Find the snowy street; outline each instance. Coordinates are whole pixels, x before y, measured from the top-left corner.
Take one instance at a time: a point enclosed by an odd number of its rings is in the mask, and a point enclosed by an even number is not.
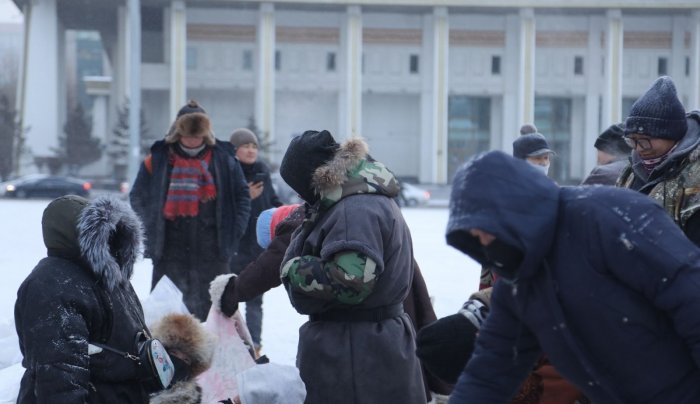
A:
[[[415,255],[421,268],[430,293],[434,298],[434,307],[438,317],[453,314],[478,286],[479,265],[446,244],[444,235],[448,214],[447,208],[409,208],[402,210],[412,232]],[[0,199],[0,220],[3,224],[4,231],[0,232],[0,243],[2,250],[0,257],[0,266],[3,270],[3,284],[0,296],[0,338],[15,329],[7,330],[13,323],[13,310],[17,289],[28,273],[45,254],[41,230],[41,215],[49,200],[37,200],[21,201]],[[273,362],[294,365],[299,326],[307,319],[294,311],[282,289],[278,288],[265,294],[263,308],[263,351]],[[150,288],[151,260],[143,260],[137,263],[132,282],[141,300],[147,296]]]

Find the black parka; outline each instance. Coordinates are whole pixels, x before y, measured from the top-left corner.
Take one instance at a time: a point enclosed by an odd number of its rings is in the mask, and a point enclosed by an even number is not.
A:
[[[142,308],[129,280],[135,260],[139,253],[142,237],[141,223],[125,202],[105,197],[99,198],[79,211],[81,197],[63,197],[51,203],[44,214],[43,227],[48,256],[41,260],[19,288],[15,308],[15,322],[25,370],[17,403],[148,403],[148,395],[137,375],[137,365],[131,360],[106,351],[92,355],[88,354],[88,343],[101,343],[122,351],[136,352],[135,335],[146,328]],[[69,217],[78,213],[79,217]]]

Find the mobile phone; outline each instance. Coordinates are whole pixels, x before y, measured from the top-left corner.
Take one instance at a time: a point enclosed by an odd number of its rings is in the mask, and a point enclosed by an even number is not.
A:
[[[267,174],[265,173],[256,173],[253,178],[252,183],[264,182],[265,178],[266,180]]]

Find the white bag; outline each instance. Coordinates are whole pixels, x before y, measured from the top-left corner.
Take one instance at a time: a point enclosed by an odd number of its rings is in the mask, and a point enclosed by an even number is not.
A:
[[[306,397],[306,390],[297,368],[293,366],[270,363],[262,364],[246,370],[238,375],[239,396],[242,404],[254,404],[258,403],[275,404],[303,404]]]
[[[197,382],[202,389],[202,404],[216,403],[227,398],[233,399],[238,394],[237,375],[243,371],[255,365],[251,352],[253,345],[248,329],[239,311],[229,318],[223,315],[213,304],[204,326],[207,331],[216,336],[218,342],[214,351],[211,367],[205,372],[197,377]]]
[[[183,301],[183,294],[172,281],[165,274],[158,282],[150,294],[142,303],[146,323],[149,328],[166,315],[171,313],[186,314],[190,314]]]

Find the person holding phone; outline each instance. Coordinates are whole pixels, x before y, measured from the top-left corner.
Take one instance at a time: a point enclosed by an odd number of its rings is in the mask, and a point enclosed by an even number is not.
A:
[[[251,201],[251,210],[248,225],[240,243],[238,251],[231,261],[231,271],[236,274],[240,273],[248,264],[254,261],[263,250],[257,243],[256,224],[258,217],[262,211],[282,205],[273,188],[268,166],[258,158],[258,140],[255,134],[247,128],[240,128],[233,131],[230,140],[236,149],[236,156],[242,168],[249,190]],[[246,302],[246,320],[256,351],[256,355],[260,355],[261,343],[262,309],[262,294]]]

